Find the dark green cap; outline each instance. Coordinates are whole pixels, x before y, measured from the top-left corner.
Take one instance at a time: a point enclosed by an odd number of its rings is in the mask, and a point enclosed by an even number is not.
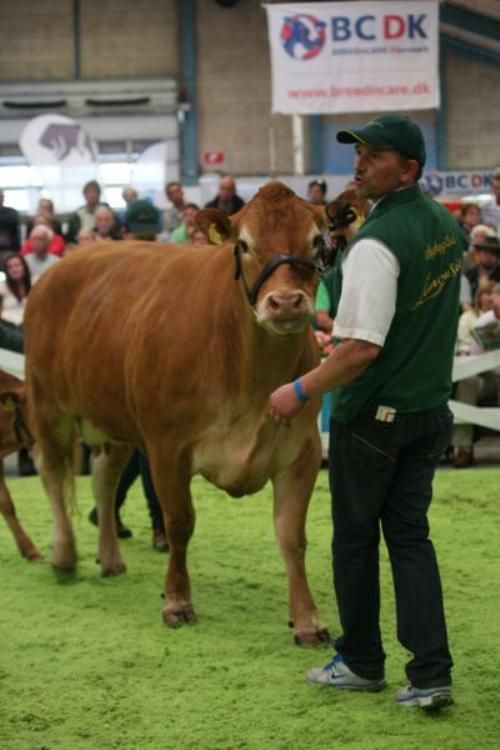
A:
[[[355,130],[346,129],[338,132],[336,138],[339,143],[359,143],[384,148],[392,148],[424,165],[426,158],[425,142],[421,131],[418,125],[408,117],[400,114],[391,114],[378,117],[365,124],[362,128]]]
[[[145,233],[154,233],[158,234],[161,230],[160,212],[149,200],[139,199],[129,203],[125,213],[125,223],[129,231],[134,234]]]

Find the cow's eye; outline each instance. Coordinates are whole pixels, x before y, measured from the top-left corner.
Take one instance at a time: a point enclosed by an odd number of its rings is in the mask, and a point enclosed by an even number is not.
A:
[[[239,239],[237,245],[239,248],[243,253],[247,253],[249,251],[249,247],[246,241],[241,239]]]

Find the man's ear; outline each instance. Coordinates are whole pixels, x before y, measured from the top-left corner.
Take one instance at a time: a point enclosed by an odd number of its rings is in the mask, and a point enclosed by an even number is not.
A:
[[[196,227],[203,231],[208,238],[210,244],[220,244],[231,241],[236,239],[236,231],[229,218],[225,213],[217,209],[201,209],[195,216],[195,223]]]

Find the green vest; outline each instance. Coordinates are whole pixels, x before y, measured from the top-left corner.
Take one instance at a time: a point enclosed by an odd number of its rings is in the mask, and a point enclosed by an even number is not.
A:
[[[435,409],[447,403],[452,387],[451,374],[457,331],[460,279],[465,241],[457,222],[449,211],[436,202],[423,196],[418,185],[386,195],[374,208],[356,235],[355,242],[363,238],[377,239],[386,245],[398,259],[400,268],[395,314],[380,354],[364,372],[350,384],[334,390],[332,396],[332,416],[338,421],[345,423],[352,421],[357,415],[374,411],[380,406],[393,407],[397,412],[410,413]],[[341,261],[337,265],[337,292],[341,293]]]

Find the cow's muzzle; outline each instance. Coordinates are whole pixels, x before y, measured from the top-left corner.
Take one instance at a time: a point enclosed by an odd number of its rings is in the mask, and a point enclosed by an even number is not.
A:
[[[311,322],[313,315],[313,307],[311,299],[302,290],[296,289],[294,290],[279,290],[267,293],[256,307],[257,322],[281,334],[289,334],[298,332]]]

